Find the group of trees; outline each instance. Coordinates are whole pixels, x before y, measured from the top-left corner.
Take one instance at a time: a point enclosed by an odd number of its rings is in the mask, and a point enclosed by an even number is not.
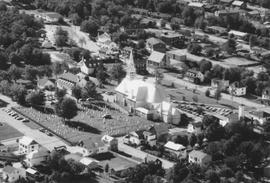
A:
[[[41,29],[43,26],[41,22],[36,21],[34,17],[26,14],[21,14],[16,10],[10,10],[2,11],[0,9],[0,33],[1,31],[0,40],[1,44],[0,55],[0,69],[8,69],[8,63],[19,65],[24,63],[25,64],[36,65],[34,66],[50,64],[50,57],[47,53],[43,53],[40,47],[40,43],[38,42],[38,38],[41,33]]]

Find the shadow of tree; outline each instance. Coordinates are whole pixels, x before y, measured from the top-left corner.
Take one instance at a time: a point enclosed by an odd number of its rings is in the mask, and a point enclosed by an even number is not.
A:
[[[110,160],[114,158],[115,158],[114,154],[110,152],[106,152],[106,153],[97,154],[92,156],[92,158],[93,158],[99,161]]]
[[[65,124],[70,127],[76,128],[81,131],[87,132],[95,134],[101,134],[101,131],[100,130],[89,125],[78,121],[67,121]]]

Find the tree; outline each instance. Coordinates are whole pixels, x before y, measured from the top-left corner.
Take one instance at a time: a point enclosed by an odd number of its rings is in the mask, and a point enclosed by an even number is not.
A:
[[[65,120],[69,120],[73,118],[77,115],[78,110],[75,100],[74,100],[70,98],[64,98],[62,101],[57,104],[57,108],[59,109],[56,110],[58,115],[61,117]]]
[[[107,174],[109,171],[109,164],[108,163],[106,164],[104,169]]]
[[[70,18],[73,24],[77,26],[79,26],[81,24],[82,20],[80,16],[79,17],[78,13],[73,13],[75,14],[70,15]]]
[[[29,65],[27,65],[24,69],[24,75],[26,80],[28,80],[33,81],[37,79],[37,76],[39,71],[35,68]]]
[[[182,161],[178,161],[174,166],[168,173],[166,178],[169,182],[176,183],[183,181],[188,175],[189,171],[185,165]]]
[[[55,93],[56,97],[59,103],[60,102],[61,102],[66,94],[67,93],[65,89],[57,89]]]
[[[114,64],[109,71],[109,73],[112,79],[116,80],[116,82],[117,80],[119,84],[121,80],[123,80],[121,79],[125,77],[126,73],[121,64]]]
[[[192,147],[195,145],[197,140],[195,134],[192,133],[190,137],[189,138],[189,145]]]
[[[53,73],[56,75],[62,74],[63,72],[68,70],[69,67],[68,66],[65,62],[63,63],[58,62],[54,62],[52,66]]]
[[[20,85],[14,84],[10,87],[10,95],[11,95],[13,100],[18,102],[18,104],[23,105],[27,104],[26,103],[26,98],[27,92],[26,88]]]
[[[202,48],[199,44],[195,43],[190,43],[188,46],[188,51],[192,54],[196,55],[200,55],[200,54],[202,50]]]
[[[219,183],[220,181],[220,179],[217,173],[212,170],[210,170],[206,172],[206,178],[209,182],[210,183]]]
[[[214,94],[214,98],[215,98],[217,102],[218,104],[218,102],[221,98],[221,92],[219,88],[217,88]]]
[[[78,86],[74,86],[72,89],[72,96],[74,96],[77,100],[81,98],[82,94],[82,88]]]
[[[210,96],[210,90],[208,88],[205,92],[205,96],[208,97]]]
[[[21,78],[22,72],[22,70],[18,67],[15,65],[11,65],[8,71],[8,75],[9,75],[11,80],[16,80],[20,78]]]
[[[206,71],[210,71],[212,67],[212,63],[211,62],[204,59],[199,63],[200,71],[201,72],[204,74]]]
[[[66,46],[68,41],[68,32],[64,30],[60,27],[57,27],[57,28],[54,35],[55,39],[55,43],[56,45],[61,47],[62,46]]]
[[[107,77],[107,73],[105,72],[106,70],[103,64],[101,64],[97,67],[96,72],[96,77],[100,83],[104,83],[106,81]]]
[[[81,31],[89,33],[91,36],[96,36],[97,34],[97,32],[99,28],[98,24],[93,20],[91,19],[87,20],[85,20],[82,22],[80,27]]]
[[[197,95],[193,95],[192,99],[193,101],[193,102],[197,103],[198,101],[198,96]]]
[[[91,98],[95,98],[99,95],[97,95],[96,86],[92,81],[87,81],[86,85],[83,87],[82,92],[82,98],[86,98],[84,99],[91,97]]]
[[[45,94],[43,92],[39,91],[35,91],[35,92],[30,93],[26,96],[26,100],[28,104],[29,102],[29,105],[35,108],[36,107],[43,106],[45,103]]]
[[[228,54],[232,54],[236,52],[236,42],[233,38],[229,38],[227,42],[223,45],[224,49]]]

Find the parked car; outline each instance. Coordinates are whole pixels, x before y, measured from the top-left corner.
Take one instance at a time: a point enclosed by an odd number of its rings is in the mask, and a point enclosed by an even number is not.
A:
[[[45,133],[47,131],[43,128],[40,128],[39,131]]]
[[[27,119],[26,120],[25,118],[22,122],[27,123],[31,121]]]

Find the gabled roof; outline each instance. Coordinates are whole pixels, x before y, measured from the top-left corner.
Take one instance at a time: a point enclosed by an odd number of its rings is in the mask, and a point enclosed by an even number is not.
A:
[[[171,50],[166,52],[166,53],[171,54],[173,54],[179,56],[183,56],[186,54],[182,51],[184,50],[178,49],[174,49],[176,50]]]
[[[199,159],[203,159],[204,157],[209,156],[209,155],[201,151],[194,150],[190,152],[189,155],[189,156],[196,157]]]
[[[220,0],[221,3],[228,3],[229,4],[233,2],[233,0]]]
[[[91,158],[85,157],[81,159],[80,162],[81,163],[86,166],[88,166],[92,164],[93,163],[97,163],[99,162]]]
[[[169,132],[168,128],[166,124],[164,124],[160,123],[162,124],[158,124],[151,126],[153,127],[150,127],[149,131],[156,134],[158,136],[162,135],[163,134],[167,134]]]
[[[153,51],[149,57],[148,60],[158,63],[161,63],[163,60],[165,56],[165,54],[157,51]]]
[[[43,147],[39,148],[39,149],[29,153],[29,154],[25,156],[30,159],[31,159],[43,157],[49,156],[49,152],[48,149],[47,149]]]
[[[192,2],[188,4],[188,6],[193,7],[201,8],[205,5],[202,3],[196,2]]]
[[[169,141],[163,146],[166,148],[176,151],[184,150],[186,147],[180,144],[177,144],[171,141]]]
[[[237,0],[233,2],[232,5],[237,6],[241,6],[245,3],[242,1]]]
[[[147,41],[147,43],[152,45],[159,44],[160,43],[165,44],[162,40],[152,37],[148,39],[147,39],[146,43]]]
[[[37,142],[32,139],[32,138],[24,136],[23,138],[19,140],[19,144],[20,143],[27,146],[33,144],[37,144]]]
[[[50,18],[55,19],[60,19],[58,18],[62,17],[59,13],[53,12],[47,12],[42,14]]]
[[[54,84],[50,79],[46,78],[41,78],[43,79],[39,79],[37,84],[40,86],[44,86],[48,83],[54,85]]]
[[[78,77],[75,75],[69,72],[65,72],[67,73],[64,73],[58,77],[61,79],[66,80],[73,83],[77,83],[78,81]]]

